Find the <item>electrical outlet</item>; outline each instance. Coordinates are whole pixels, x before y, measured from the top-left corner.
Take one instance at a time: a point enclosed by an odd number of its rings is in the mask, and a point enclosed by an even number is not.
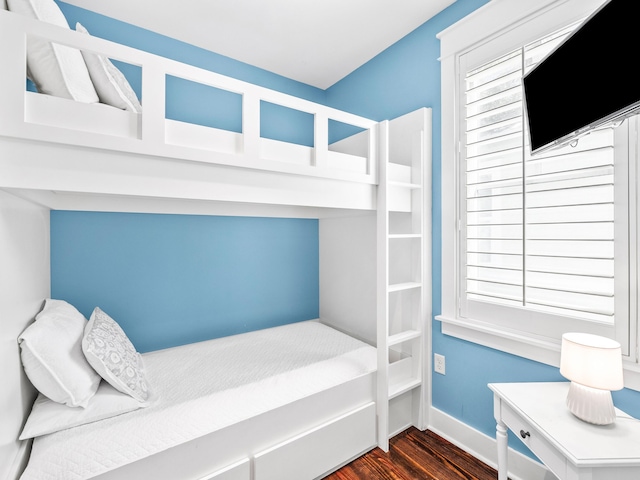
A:
[[[445,375],[445,356],[440,354],[435,353],[437,354],[434,354],[434,371],[443,375]]]

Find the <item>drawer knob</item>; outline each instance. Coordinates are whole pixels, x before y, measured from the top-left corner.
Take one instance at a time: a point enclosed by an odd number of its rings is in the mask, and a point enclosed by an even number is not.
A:
[[[520,432],[519,432],[522,439],[527,439],[525,438],[530,437],[530,433],[528,431],[520,430]]]

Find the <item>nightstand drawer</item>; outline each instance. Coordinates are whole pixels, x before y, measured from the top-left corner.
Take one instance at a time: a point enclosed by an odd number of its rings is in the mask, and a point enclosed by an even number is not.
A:
[[[566,458],[556,449],[534,428],[507,405],[502,403],[502,407],[501,415],[503,421],[510,430],[559,478],[565,478],[566,470]]]

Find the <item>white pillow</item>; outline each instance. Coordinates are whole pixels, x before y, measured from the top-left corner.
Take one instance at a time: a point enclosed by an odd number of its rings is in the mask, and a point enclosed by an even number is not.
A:
[[[85,61],[91,79],[101,102],[121,109],[139,113],[143,110],[135,93],[126,78],[118,68],[106,57],[102,55],[90,52],[82,51],[82,55]],[[89,35],[89,33],[83,25],[76,23],[76,31]]]
[[[133,411],[147,405],[137,401],[130,396],[117,391],[106,382],[101,382],[96,394],[91,398],[86,408],[70,407],[52,401],[41,394],[38,395],[31,412],[18,439],[23,440],[94,422]]]
[[[41,38],[29,37],[27,47],[27,73],[29,77],[35,84],[39,92],[87,103],[97,103],[99,99],[88,73],[87,68],[81,53],[78,49],[53,43]],[[7,0],[9,10],[31,18],[39,20],[69,29],[69,26],[62,12],[54,0]]]
[[[130,395],[140,401],[147,401],[149,393],[143,366],[142,358],[117,322],[96,306],[85,329],[84,337],[82,341],[82,349],[89,363],[99,375],[119,391]]]
[[[84,316],[66,301],[47,299],[44,308],[36,317],[36,321],[29,326],[18,338],[21,350],[21,357],[26,375],[38,391],[52,400],[70,406],[86,406],[98,388],[101,378],[88,363],[82,351],[82,338],[87,322]]]

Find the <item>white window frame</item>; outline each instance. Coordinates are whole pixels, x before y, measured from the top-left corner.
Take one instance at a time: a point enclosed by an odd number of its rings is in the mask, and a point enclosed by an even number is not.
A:
[[[489,61],[577,21],[584,19],[602,4],[605,0],[493,0],[438,35],[441,43],[442,101],[442,159],[441,163],[442,181],[442,313],[435,318],[442,322],[442,333],[447,334],[550,365],[559,366],[560,350],[560,338],[550,338],[544,334],[538,335],[501,325],[464,318],[459,315],[459,300],[461,280],[459,260],[459,238],[461,227],[459,223],[460,185],[459,153],[461,148],[460,121],[463,110],[459,100],[464,86],[461,79],[462,63],[469,52],[481,56],[486,54]],[[621,261],[628,261],[631,272],[629,286],[629,355],[625,357],[626,386],[640,391],[640,366],[638,362],[638,324],[637,315],[638,291],[638,271],[636,222],[632,220],[629,224],[629,256]],[[636,220],[639,209],[634,189],[640,179],[636,166],[638,157],[638,118],[628,119],[630,159],[628,176],[631,180],[628,217]]]

